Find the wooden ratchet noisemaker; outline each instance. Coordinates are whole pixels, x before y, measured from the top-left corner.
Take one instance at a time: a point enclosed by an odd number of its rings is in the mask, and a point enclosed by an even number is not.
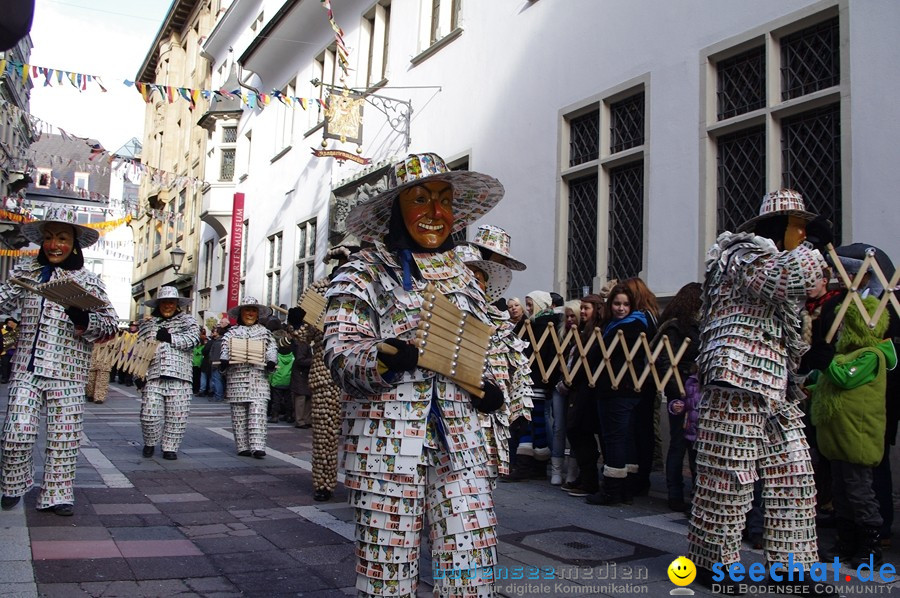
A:
[[[424,303],[419,315],[418,329],[413,343],[419,350],[418,366],[441,374],[452,380],[458,385],[479,398],[483,397],[482,382],[490,338],[494,331],[493,327],[479,320],[472,314],[462,311],[428,283],[423,294]],[[392,355],[396,350],[388,345],[380,344],[378,350]]]
[[[324,333],[324,318],[327,305],[327,301],[323,295],[310,288],[302,294],[299,306],[305,311],[304,321],[318,330]]]

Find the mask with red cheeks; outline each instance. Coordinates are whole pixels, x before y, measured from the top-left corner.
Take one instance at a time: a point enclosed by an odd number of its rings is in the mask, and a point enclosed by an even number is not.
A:
[[[245,326],[251,326],[257,323],[258,319],[258,308],[254,307],[243,307],[240,312],[240,317],[241,323]]]
[[[166,319],[170,318],[175,315],[178,305],[177,300],[173,299],[162,299],[159,301],[158,308],[160,313],[162,317]]]
[[[399,206],[407,231],[414,242],[425,249],[435,249],[441,246],[451,234],[454,220],[453,213],[453,190],[451,185],[444,181],[431,181],[403,190],[398,197]]]
[[[43,235],[42,248],[49,262],[55,266],[65,261],[71,254],[74,248],[75,238],[73,227],[67,224],[58,222],[49,222],[43,228]]]

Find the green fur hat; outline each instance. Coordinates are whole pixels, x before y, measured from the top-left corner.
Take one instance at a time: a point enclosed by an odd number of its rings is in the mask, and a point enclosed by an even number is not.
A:
[[[843,320],[843,325],[835,346],[838,353],[844,354],[865,347],[874,347],[883,341],[889,325],[889,318],[887,310],[883,311],[874,328],[870,328],[866,323],[855,301],[851,302]],[[874,297],[870,296],[865,298],[863,302],[870,318],[874,313],[880,301]]]

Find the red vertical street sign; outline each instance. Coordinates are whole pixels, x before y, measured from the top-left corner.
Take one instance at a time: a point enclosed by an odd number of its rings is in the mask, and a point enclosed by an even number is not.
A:
[[[231,225],[229,263],[227,294],[227,306],[228,310],[238,305],[240,298],[240,290],[244,211],[244,193],[235,193],[233,197],[233,205]]]

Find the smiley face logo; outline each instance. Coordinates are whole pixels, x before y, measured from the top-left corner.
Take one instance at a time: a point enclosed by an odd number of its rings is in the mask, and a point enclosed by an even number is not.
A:
[[[669,566],[667,571],[670,581],[677,586],[686,586],[693,582],[696,576],[696,568],[691,560],[684,556],[678,556]]]

